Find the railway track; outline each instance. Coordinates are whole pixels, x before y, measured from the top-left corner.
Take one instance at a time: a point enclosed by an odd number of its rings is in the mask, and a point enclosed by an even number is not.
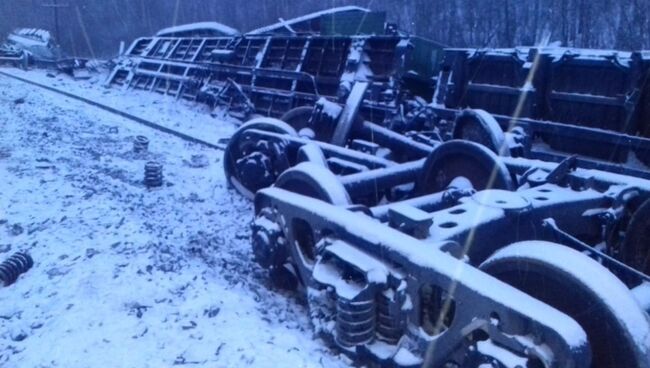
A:
[[[30,85],[38,87],[73,99],[116,115],[164,133],[172,135],[186,141],[202,145],[209,148],[220,150],[225,150],[226,144],[215,143],[209,142],[198,138],[169,128],[140,117],[128,113],[107,105],[98,102],[66,91],[10,74],[5,71],[0,71],[0,76],[14,79]]]

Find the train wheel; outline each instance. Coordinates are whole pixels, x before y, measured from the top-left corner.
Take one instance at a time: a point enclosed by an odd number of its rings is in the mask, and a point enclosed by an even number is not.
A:
[[[324,201],[331,204],[341,206],[347,206],[351,204],[350,198],[345,188],[334,174],[326,168],[321,165],[309,162],[304,162],[287,170],[277,179],[275,186],[279,188]]]
[[[314,107],[312,106],[301,106],[292,109],[288,111],[280,117],[280,121],[281,120],[288,124],[296,130],[300,136],[302,136],[310,138],[315,139],[315,132],[312,126],[311,118],[313,113]]]
[[[495,118],[489,113],[483,110],[477,109],[465,109],[455,119],[453,134],[453,139],[465,140],[481,144],[500,156],[509,156],[509,151],[506,144],[505,135]]]
[[[650,276],[650,199],[648,199],[637,209],[632,216],[625,232],[625,237],[620,252],[620,257],[623,262],[632,267]]]
[[[498,251],[480,266],[483,271],[557,309],[576,320],[586,332],[592,351],[592,367],[599,368],[631,367],[642,368],[650,366],[650,358],[648,350],[650,343],[650,329],[646,317],[625,285],[600,264],[581,253],[562,245],[541,241],[528,241],[513,244]]]
[[[338,206],[349,206],[351,202],[349,195],[343,185],[331,171],[317,164],[309,162],[304,162],[284,172],[278,179],[275,186],[279,188],[310,197]],[[292,233],[290,238],[294,238],[289,247],[290,254],[297,271],[304,283],[311,278],[311,271],[317,252],[317,243],[325,234],[316,234],[307,221],[300,219],[294,219],[290,227]]]
[[[418,188],[422,195],[444,191],[455,178],[464,177],[472,183],[473,188],[477,190],[494,189],[513,190],[515,186],[507,168],[494,153],[485,147],[473,142],[457,140],[452,140],[441,144],[434,149],[425,161],[421,175],[418,182]]]
[[[277,176],[289,167],[288,161],[282,145],[265,141],[252,140],[246,137],[245,132],[253,129],[261,130],[293,136],[297,136],[296,131],[289,125],[279,120],[271,118],[256,118],[242,125],[232,136],[225,150],[224,159],[224,170],[228,183],[243,195],[251,199],[258,190],[273,184]]]

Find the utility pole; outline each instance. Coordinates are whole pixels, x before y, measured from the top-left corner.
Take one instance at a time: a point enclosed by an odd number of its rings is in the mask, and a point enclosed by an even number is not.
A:
[[[60,4],[59,5],[58,0],[50,0],[53,2],[49,3],[44,3],[40,6],[48,8],[52,8],[54,13],[55,34],[55,38],[59,43],[60,41],[59,16],[59,9],[61,8],[65,8],[69,7],[69,4]]]

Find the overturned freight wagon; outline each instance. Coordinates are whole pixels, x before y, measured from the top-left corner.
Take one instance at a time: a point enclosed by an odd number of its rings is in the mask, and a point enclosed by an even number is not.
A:
[[[109,84],[149,90],[182,98],[204,101],[213,105],[228,106],[231,112],[242,118],[255,114],[277,117],[283,116],[289,110],[303,106],[312,106],[321,98],[343,102],[350,92],[355,81],[366,81],[370,83],[361,112],[366,119],[390,125],[404,120],[412,104],[430,100],[434,92],[436,69],[441,46],[425,39],[403,35],[392,26],[386,23],[386,14],[355,7],[343,7],[313,14],[258,29],[242,35],[236,35],[227,27],[213,27],[214,33],[192,33],[190,26],[184,27],[182,32],[175,30],[136,40],[108,79]]]
[[[87,58],[70,57],[65,54],[49,31],[43,29],[31,28],[20,28],[14,30],[8,34],[4,43],[0,44],[0,65],[8,65],[25,69],[32,68],[41,68],[63,72],[79,79],[85,79],[89,77],[88,72],[97,68],[100,62],[89,62]]]
[[[60,49],[49,32],[43,29],[27,28],[19,28],[8,34],[5,41],[0,47],[0,62],[17,66],[26,67],[31,64],[40,66],[47,65],[53,65],[60,59],[62,54]]]
[[[473,133],[469,126],[487,125],[486,119],[494,118],[498,129],[503,130],[507,136],[518,136],[532,146],[525,156],[544,160],[560,161],[570,154],[579,154],[578,162],[583,166],[648,178],[648,165],[650,161],[650,138],[648,125],[650,121],[650,59],[647,52],[637,51],[633,52],[545,47],[522,47],[511,49],[446,49],[441,68],[440,80],[432,109],[437,121],[452,121],[454,130],[451,134],[454,138],[465,138]]]

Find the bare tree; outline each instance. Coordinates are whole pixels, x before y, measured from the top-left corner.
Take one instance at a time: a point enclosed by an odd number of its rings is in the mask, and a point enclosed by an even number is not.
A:
[[[375,10],[387,11],[389,20],[397,23],[405,30],[456,47],[508,47],[539,42],[543,34],[550,33],[551,41],[561,41],[565,46],[634,49],[650,47],[650,1],[646,0],[386,0],[195,0],[188,1],[163,0],[64,0],[70,7],[59,9],[60,43],[71,55],[90,55],[91,48],[100,56],[110,56],[116,54],[120,40],[129,42],[137,37],[153,34],[157,30],[174,24],[201,21],[218,21],[244,31],[275,22],[280,18],[286,19],[333,6],[350,5],[368,6]],[[36,27],[55,30],[52,10],[41,6],[47,0],[17,1],[0,1],[0,33],[6,33],[17,27]]]

